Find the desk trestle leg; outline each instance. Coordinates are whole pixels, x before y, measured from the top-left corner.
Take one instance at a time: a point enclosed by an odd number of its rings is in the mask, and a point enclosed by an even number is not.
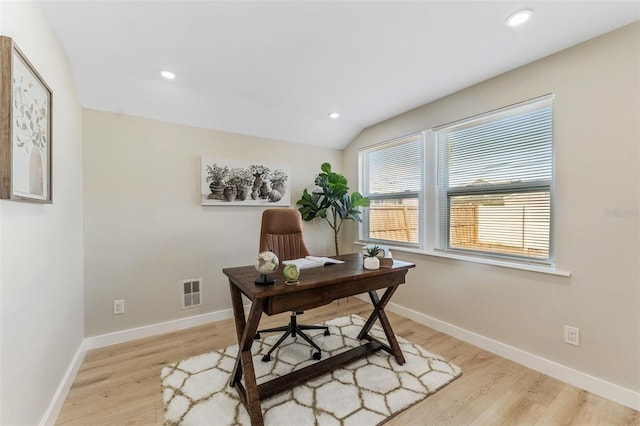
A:
[[[358,336],[359,339],[366,339],[370,341],[379,341],[368,334],[376,319],[379,319],[390,346],[382,344],[385,350],[393,355],[397,363],[401,365],[405,363],[405,359],[385,312],[384,309],[398,287],[398,285],[387,288],[381,300],[376,291],[370,291],[369,294],[374,308]]]
[[[252,426],[263,426],[263,421],[259,391],[257,386],[251,350],[252,343],[258,327],[263,310],[264,301],[253,301],[250,312],[245,322],[241,293],[239,289],[230,283],[233,308],[237,334],[239,343],[239,351],[234,368],[231,375],[230,386],[236,387],[241,399],[248,411],[251,421]],[[240,381],[243,375],[246,389]]]

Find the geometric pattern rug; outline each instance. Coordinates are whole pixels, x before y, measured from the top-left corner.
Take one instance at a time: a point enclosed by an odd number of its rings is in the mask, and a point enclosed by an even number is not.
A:
[[[437,391],[461,375],[461,368],[398,336],[398,341],[407,362],[403,365],[397,364],[393,356],[382,350],[265,400],[261,403],[265,426],[288,425],[338,425],[349,426],[381,424],[393,416]],[[234,388],[228,385],[239,347],[233,345],[224,349],[190,358],[167,366],[161,372],[163,398],[165,409],[165,425],[250,425],[250,419]],[[301,339],[289,337],[272,355],[270,362],[262,362],[261,358],[281,335],[277,333],[253,342],[252,352],[258,384],[314,363],[312,348]],[[325,337],[322,330],[312,330],[308,333],[321,348],[323,359],[363,344],[356,338],[365,320],[356,314],[325,321],[331,334]],[[386,343],[383,330],[376,325],[369,332],[373,336]]]

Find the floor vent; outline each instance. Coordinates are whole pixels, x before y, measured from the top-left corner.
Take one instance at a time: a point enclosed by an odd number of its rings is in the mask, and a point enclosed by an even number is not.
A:
[[[201,305],[202,300],[201,285],[201,278],[196,279],[192,279],[186,280],[181,281],[182,293],[182,305],[183,309],[193,308]]]

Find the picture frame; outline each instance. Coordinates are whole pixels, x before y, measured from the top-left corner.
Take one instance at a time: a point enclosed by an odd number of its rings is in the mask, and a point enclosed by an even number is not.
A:
[[[52,203],[52,91],[38,72],[10,37],[0,36],[0,199],[5,199],[48,204]]]
[[[283,164],[236,160],[232,160],[202,156],[201,161],[201,188],[200,192],[201,206],[248,206],[281,207],[290,205],[291,174],[289,165]]]

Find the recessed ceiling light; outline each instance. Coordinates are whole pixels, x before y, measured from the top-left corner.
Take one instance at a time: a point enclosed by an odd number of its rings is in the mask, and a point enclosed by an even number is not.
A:
[[[516,12],[509,16],[505,22],[506,25],[510,27],[516,27],[528,21],[533,14],[533,10],[526,9],[522,10]]]
[[[164,70],[160,72],[161,76],[165,78],[166,79],[171,80],[175,79],[176,75],[172,72],[165,70]]]
[[[340,114],[336,112],[331,112],[327,115],[332,119],[338,119],[340,116]]]

